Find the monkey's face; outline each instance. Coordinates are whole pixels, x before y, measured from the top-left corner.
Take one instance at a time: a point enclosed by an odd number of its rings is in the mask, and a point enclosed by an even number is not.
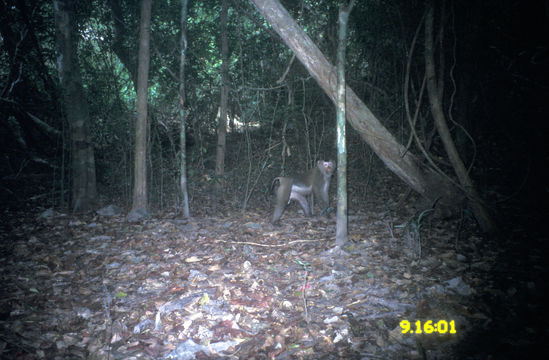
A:
[[[333,161],[326,161],[320,160],[319,163],[321,170],[326,174],[331,174],[333,173],[335,169],[335,165]]]

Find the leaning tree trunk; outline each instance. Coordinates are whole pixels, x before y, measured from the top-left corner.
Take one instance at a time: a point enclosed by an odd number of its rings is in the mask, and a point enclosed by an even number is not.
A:
[[[455,208],[456,203],[463,198],[460,192],[441,176],[423,167],[416,157],[406,150],[380,122],[354,92],[351,88],[346,86],[346,109],[347,119],[351,125],[371,147],[389,169],[420,194],[432,201],[439,200],[439,204],[451,209]],[[278,0],[251,0],[284,41],[292,50],[312,76],[331,99],[336,103],[337,91],[336,70],[313,42],[295,22]]]
[[[137,83],[137,110],[136,133],[135,155],[134,164],[134,182],[132,212],[141,209],[147,211],[148,207],[147,196],[147,172],[146,166],[147,144],[147,103],[148,77],[150,58],[150,36],[151,10],[152,0],[142,0],[141,7],[141,16],[139,40],[138,68]]]
[[[442,83],[440,78],[437,86],[437,81],[435,69],[433,38],[434,9],[433,2],[429,2],[427,10],[425,24],[425,59],[427,82],[427,89],[431,110],[435,125],[449,159],[460,182],[471,202],[471,208],[482,230],[490,233],[493,229],[493,224],[477,193],[452,139],[444,114],[442,106]]]
[[[73,1],[53,0],[57,32],[56,40],[57,46],[57,62],[58,72],[63,93],[63,100],[68,122],[70,126],[72,166],[72,192],[71,207],[74,212],[89,211],[95,206],[96,196],[96,180],[94,154],[90,131],[90,119],[88,105],[85,99],[74,41],[72,35],[76,32],[73,25]]]

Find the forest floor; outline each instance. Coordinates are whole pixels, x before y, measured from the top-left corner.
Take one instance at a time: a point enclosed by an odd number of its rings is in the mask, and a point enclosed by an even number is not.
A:
[[[538,251],[520,251],[521,256],[508,256],[517,242],[499,240],[498,246],[476,234],[471,223],[462,219],[436,220],[408,206],[389,212],[388,193],[379,192],[370,196],[366,210],[352,212],[349,218],[350,240],[343,253],[335,251],[335,220],[318,217],[306,218],[293,205],[288,208],[277,228],[269,223],[270,208],[251,209],[244,214],[226,209],[225,216],[196,215],[186,220],[167,210],[136,223],[127,222],[125,214],[110,206],[111,213],[74,216],[63,212],[31,206],[3,211],[0,235],[0,359],[452,359],[501,359],[524,355],[547,334],[539,319],[546,311],[540,293],[547,288],[542,256]],[[424,333],[416,333],[418,323]]]

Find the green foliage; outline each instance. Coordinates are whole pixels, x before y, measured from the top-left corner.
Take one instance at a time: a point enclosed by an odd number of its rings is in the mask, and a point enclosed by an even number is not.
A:
[[[128,296],[127,293],[123,292],[124,291],[120,291],[116,293],[115,298],[120,299],[120,298],[124,298]]]
[[[249,2],[230,2],[228,19],[230,103],[229,112],[235,125],[228,137],[228,168],[251,162],[268,163],[267,169],[255,166],[265,178],[285,172],[302,171],[317,158],[334,158],[335,114],[333,105],[297,59],[291,64],[292,53]],[[135,106],[134,78],[136,69],[139,20],[139,2],[127,0],[115,1],[78,1],[75,17],[78,33],[78,56],[92,121],[98,181],[114,194],[129,197],[132,185]],[[421,2],[393,2],[371,0],[358,2],[350,17],[347,53],[347,82],[371,108],[383,115],[400,105],[402,71],[405,52],[423,7]],[[153,2],[151,36],[151,59],[149,83],[150,147],[151,188],[154,200],[162,197],[162,192],[175,192],[177,187],[177,154],[179,150],[178,76],[180,56],[180,1]],[[220,94],[220,2],[216,0],[190,1],[187,25],[188,46],[185,69],[187,127],[189,135],[188,175],[199,178],[210,165],[216,149],[215,134]],[[50,84],[57,84],[54,49],[55,37],[51,2],[33,3],[31,23],[42,55],[25,41],[19,55],[25,65],[22,77],[23,90],[13,98],[16,103],[25,103],[31,111],[60,129],[59,91]],[[338,2],[323,0],[305,0],[300,2],[284,1],[286,8],[333,63],[335,55]],[[0,61],[0,77],[14,79],[8,35],[4,30]],[[17,8],[9,8],[1,18],[16,35],[25,22]],[[249,171],[235,171],[230,176],[241,176],[235,182],[240,189]],[[362,161],[360,152],[350,150],[349,164]],[[399,116],[395,116],[386,126],[400,126]],[[114,8],[120,10],[119,23],[115,23]],[[60,162],[62,153],[51,154]],[[254,130],[244,136],[244,129]],[[285,165],[280,167],[284,153]],[[283,137],[287,148],[282,149]],[[39,66],[42,58],[46,66]]]

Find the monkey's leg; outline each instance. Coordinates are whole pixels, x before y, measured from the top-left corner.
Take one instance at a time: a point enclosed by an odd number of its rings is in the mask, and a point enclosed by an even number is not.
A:
[[[287,178],[279,178],[279,185],[276,191],[276,202],[274,212],[273,211],[272,224],[276,224],[281,217],[286,207],[290,200],[290,196],[292,184],[291,183],[291,179]]]
[[[310,217],[311,216],[312,216],[307,200],[304,196],[296,192],[292,192],[290,198],[291,199],[297,200],[301,206],[306,216]]]

